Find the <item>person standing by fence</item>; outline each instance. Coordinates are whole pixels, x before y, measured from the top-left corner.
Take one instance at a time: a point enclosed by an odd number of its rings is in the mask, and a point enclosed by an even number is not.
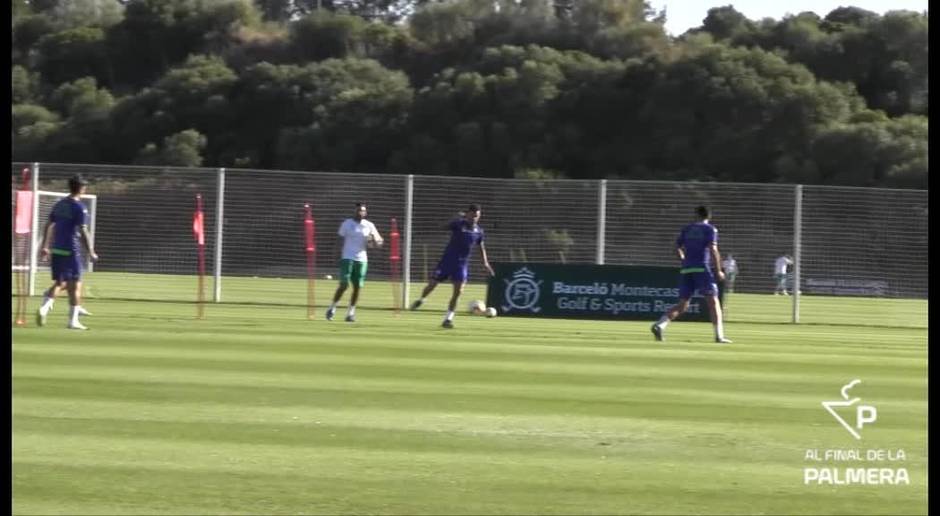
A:
[[[732,293],[734,289],[734,284],[738,269],[737,263],[732,254],[729,253],[722,263],[722,269],[725,275],[726,292]]]
[[[788,255],[782,255],[775,260],[774,277],[776,284],[774,292],[774,295],[779,295],[781,294],[785,296],[789,295],[787,291],[787,285],[788,267],[794,264],[792,258]]]

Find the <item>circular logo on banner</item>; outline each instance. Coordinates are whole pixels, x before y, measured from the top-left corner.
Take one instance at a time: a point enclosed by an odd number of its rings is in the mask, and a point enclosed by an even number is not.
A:
[[[508,304],[501,307],[504,312],[508,312],[514,309],[520,311],[525,310],[533,313],[537,313],[542,309],[537,305],[540,298],[540,288],[541,280],[535,282],[535,275],[525,267],[513,273],[513,280],[504,280],[507,284],[505,291],[505,299]]]

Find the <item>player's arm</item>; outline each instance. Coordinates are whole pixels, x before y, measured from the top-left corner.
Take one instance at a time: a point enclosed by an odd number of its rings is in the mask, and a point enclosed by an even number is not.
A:
[[[50,253],[49,249],[48,244],[52,237],[51,237],[54,227],[54,223],[50,218],[46,223],[42,232],[42,241],[40,246],[41,252],[41,259],[43,260],[47,259]]]
[[[373,224],[370,234],[370,238],[373,243],[378,247],[382,247],[384,243],[384,240],[376,228]]]
[[[482,241],[479,243],[479,247],[484,268],[486,269],[491,276],[494,276],[495,274],[488,260],[487,254],[486,252],[484,243]]]
[[[716,277],[719,281],[723,281],[725,279],[725,275],[722,270],[720,253],[718,247],[716,243],[709,244],[709,252],[711,253],[712,263],[714,263],[716,268]]]
[[[338,236],[338,245],[336,246],[337,254],[341,259],[342,255],[342,251],[345,244],[345,240],[346,234],[345,230],[346,226],[345,220],[339,228],[337,232]]]
[[[88,254],[92,261],[98,261],[98,256],[95,252],[93,247],[91,238],[86,225],[82,225],[80,228],[80,232],[81,240]]]
[[[684,248],[682,245],[678,245],[675,250],[679,260],[681,262],[685,260],[685,255]]]

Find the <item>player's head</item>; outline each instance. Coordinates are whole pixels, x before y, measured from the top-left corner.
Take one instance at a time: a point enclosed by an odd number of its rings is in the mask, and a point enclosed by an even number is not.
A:
[[[698,206],[695,211],[697,216],[700,220],[707,220],[711,218],[711,212],[709,208],[705,206]]]
[[[481,207],[477,204],[474,203],[469,205],[465,213],[465,218],[470,222],[475,223],[479,221],[481,214]]]
[[[87,184],[87,181],[80,175],[75,175],[69,179],[68,185],[71,196],[83,194]]]
[[[357,202],[355,210],[355,218],[358,220],[362,220],[367,214],[367,209],[366,205],[362,202]]]

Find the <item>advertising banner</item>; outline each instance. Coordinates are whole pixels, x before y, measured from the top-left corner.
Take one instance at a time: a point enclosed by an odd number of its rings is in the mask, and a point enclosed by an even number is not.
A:
[[[495,275],[489,279],[486,304],[497,309],[501,316],[518,316],[631,320],[656,320],[678,302],[679,268],[665,266],[575,265],[524,263],[493,263]],[[701,296],[697,294],[692,297],[688,311],[678,320],[689,321],[710,321],[707,304]],[[719,298],[723,300],[723,287],[719,282]]]

